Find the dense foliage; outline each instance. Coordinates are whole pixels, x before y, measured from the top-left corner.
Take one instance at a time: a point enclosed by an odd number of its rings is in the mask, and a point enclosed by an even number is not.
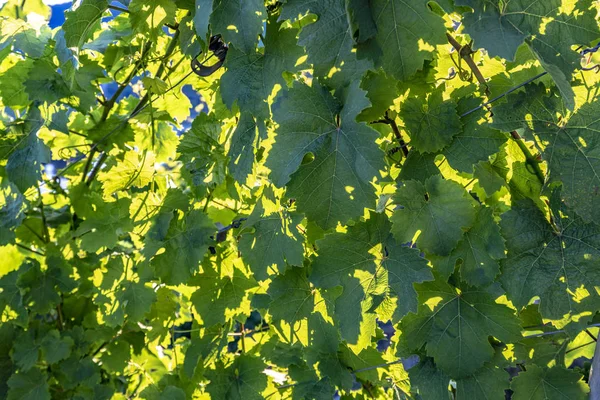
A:
[[[145,0],[83,0],[67,12],[63,27],[48,28],[49,9],[39,0],[9,0],[0,11],[0,399],[321,399],[344,398],[505,399],[583,399],[588,395],[589,365],[600,320],[600,87],[595,45],[600,38],[596,2],[591,0]]]

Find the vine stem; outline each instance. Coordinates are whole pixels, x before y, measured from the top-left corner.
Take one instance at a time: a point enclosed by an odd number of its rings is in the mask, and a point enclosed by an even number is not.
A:
[[[457,52],[460,58],[461,59],[465,60],[465,61],[477,79],[481,86],[485,86],[485,91],[487,95],[490,92],[486,81],[483,75],[474,61],[470,55],[474,53],[470,46],[470,45],[461,46],[455,38],[447,32],[447,37],[449,42]]]
[[[447,33],[447,37],[449,42],[458,53],[461,58],[465,61],[482,86],[485,86],[487,95],[489,91],[486,80],[478,67],[471,57],[472,51],[469,45],[461,46],[456,39]],[[515,130],[509,133],[526,158],[526,162],[532,167],[536,176],[543,186],[545,183],[545,177],[540,167],[539,163],[529,150],[521,137]],[[477,107],[467,111],[460,116],[461,118],[490,105],[492,103],[547,74],[547,72],[543,72],[514,87],[503,93],[491,99]]]

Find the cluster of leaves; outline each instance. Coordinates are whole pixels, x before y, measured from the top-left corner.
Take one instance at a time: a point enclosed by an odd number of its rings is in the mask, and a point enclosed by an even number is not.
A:
[[[11,399],[332,399],[335,393],[345,398],[501,399],[583,399],[588,391],[588,370],[575,360],[592,355],[600,301],[600,106],[593,45],[600,39],[596,3],[591,0],[194,0],[84,0],[67,13],[63,27],[48,28],[49,9],[39,0],[8,0],[0,11],[0,397]],[[210,38],[217,35],[229,46],[224,66],[208,78],[192,74],[191,60],[211,63]],[[379,327],[387,320],[395,326],[393,336]],[[192,106],[188,93],[198,93],[203,102]]]

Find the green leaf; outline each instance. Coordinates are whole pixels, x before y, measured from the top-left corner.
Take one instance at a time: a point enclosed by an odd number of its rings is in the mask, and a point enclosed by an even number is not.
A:
[[[4,245],[13,241],[15,237],[14,228],[19,226],[25,217],[24,211],[26,207],[25,203],[25,198],[18,190],[14,184],[4,178],[0,183],[0,204],[3,204],[0,208],[0,245]]]
[[[309,320],[310,340],[309,345],[306,350],[306,359],[309,366],[318,363],[317,369],[323,377],[330,380],[334,385],[345,390],[350,390],[355,379],[346,365],[343,361],[339,352],[340,342],[338,331],[335,326],[324,319],[321,313],[317,312],[312,314]],[[315,385],[319,388],[329,391],[327,385]],[[314,381],[313,385],[317,384]]]
[[[266,18],[266,9],[262,0],[214,0],[213,10],[210,19],[210,23],[212,34],[221,34],[224,40],[231,43],[237,48],[246,54],[254,53],[258,40],[258,36],[263,30],[263,22]]]
[[[285,274],[277,275],[270,284],[267,293],[271,298],[271,302],[269,308],[269,312],[274,320],[282,320],[288,322],[293,326],[295,322],[308,318],[313,311],[314,307],[314,299],[313,291],[306,276],[306,271],[302,268],[294,268],[287,271]]]
[[[596,11],[591,1],[587,0],[565,4],[559,0],[552,0],[534,3],[524,0],[506,2],[498,0],[491,1],[483,0],[459,0],[455,4],[471,6],[475,11],[464,16],[465,31],[474,39],[476,45],[484,48],[493,56],[498,55],[509,60],[513,60],[518,47],[527,39],[530,47],[543,66],[553,78],[564,97],[568,108],[574,109],[574,95],[569,83],[575,70],[580,64],[580,56],[571,48],[577,45],[586,45],[600,37],[600,31],[593,15]]]
[[[3,316],[6,314],[10,315],[7,307],[9,307],[12,312],[16,313],[16,322],[21,326],[27,326],[28,318],[28,313],[24,303],[20,288],[16,285],[19,278],[19,271],[13,271],[0,278],[0,298],[0,310]]]
[[[50,152],[47,146],[37,137],[37,133],[41,127],[44,121],[37,107],[32,107],[27,115],[27,121],[24,122],[22,129],[23,136],[17,144],[9,150],[6,171],[8,177],[16,186],[23,193],[38,183],[42,176],[41,170],[42,164],[50,162]]]
[[[54,364],[69,357],[71,353],[71,349],[74,344],[73,339],[67,336],[61,338],[60,332],[54,329],[48,332],[45,337],[41,341],[40,346],[44,360],[49,364]]]
[[[132,222],[130,219],[129,209],[131,204],[131,199],[125,197],[121,198],[114,202],[105,202],[96,194],[94,193],[86,198],[95,207],[78,211],[78,215],[86,219],[78,227],[76,234],[81,236],[81,248],[86,251],[91,252],[95,252],[104,247],[111,248],[117,244],[120,235],[128,233],[132,227]]]
[[[95,31],[100,28],[100,21],[101,17],[108,7],[108,0],[83,0],[79,7],[73,11],[66,12],[65,21],[62,27],[65,33],[65,39],[68,47],[75,47],[79,49],[91,38]]]
[[[357,58],[352,53],[353,39],[345,4],[345,0],[325,0],[317,2],[308,0],[290,0],[285,3],[281,13],[280,20],[286,19],[295,20],[308,12],[317,16],[316,21],[303,27],[299,36],[298,44],[305,47],[308,58],[306,62],[313,64],[316,76],[326,77],[332,68],[347,60]]]
[[[397,89],[397,82],[394,78],[389,78],[384,72],[380,71],[376,72],[368,71],[363,79],[361,83],[361,88],[367,92],[367,96],[372,106],[367,108],[361,112],[358,118],[361,121],[369,122],[377,120],[385,115],[386,111],[392,106],[394,101],[398,96],[399,92]],[[349,0],[353,2],[358,0]]]
[[[129,321],[134,322],[140,321],[150,309],[153,302],[155,302],[157,297],[153,289],[140,282],[129,282],[123,285],[123,290],[117,294],[117,298],[121,303],[123,305]]]
[[[6,18],[0,22],[0,48],[6,47],[10,48],[11,42],[15,49],[23,52],[29,56],[34,58],[38,58],[42,56],[47,43],[51,36],[51,32],[48,28],[44,27],[40,30],[36,30],[29,24],[23,20]],[[8,4],[7,8],[11,6]]]
[[[228,166],[231,175],[239,182],[245,182],[247,178],[252,172],[255,157],[254,152],[257,147],[258,135],[256,122],[250,113],[242,113],[235,131],[234,132],[231,141],[231,146],[228,155],[230,159]]]
[[[298,209],[324,229],[330,228],[362,215],[365,207],[374,207],[376,198],[371,182],[379,177],[379,171],[383,169],[382,153],[374,142],[379,135],[363,123],[357,123],[354,118],[369,104],[356,82],[348,89],[343,107],[322,87],[315,83],[310,87],[299,83],[278,99],[274,107],[274,119],[279,125],[276,138],[266,164],[271,170],[271,179],[278,186],[287,185],[287,196],[296,199]],[[303,158],[310,153],[315,159],[302,165]]]
[[[248,301],[249,290],[256,286],[256,282],[247,276],[240,270],[234,267],[230,274],[223,276],[212,266],[208,266],[201,275],[196,278],[199,288],[192,294],[191,301],[202,320],[205,326],[212,326],[216,324],[222,324],[228,319],[239,314],[241,305]]]
[[[381,55],[378,62],[388,74],[399,80],[406,80],[423,67],[424,60],[432,60],[432,53],[422,49],[421,42],[433,46],[446,43],[445,28],[442,18],[431,11],[427,4],[428,0],[413,0],[409,2],[405,0],[374,0],[369,3],[377,28],[377,34],[374,39]]]
[[[286,270],[286,265],[302,266],[304,258],[303,238],[296,227],[301,222],[303,217],[296,213],[290,213],[278,206],[273,197],[273,193],[265,193],[255,208],[252,214],[244,224],[238,245],[243,259],[249,266],[257,280],[267,279],[269,275],[269,270],[275,266],[275,270],[281,273]]]
[[[56,71],[56,65],[45,59],[39,59],[34,61],[32,68],[29,72],[27,79],[24,83],[25,87],[30,99],[35,99],[41,102],[53,103],[63,98],[68,97],[70,93],[68,88],[62,77]]]
[[[210,17],[212,13],[214,0],[195,0],[195,11],[193,20],[196,33],[201,40],[205,41],[209,30],[209,23]]]
[[[53,271],[50,270],[42,271],[38,261],[29,259],[24,262],[20,268],[21,273],[17,281],[17,285],[23,294],[23,303],[34,311],[42,315],[48,312],[60,302],[61,298],[55,287],[56,281],[52,275]]]
[[[421,153],[432,153],[441,150],[449,145],[452,141],[453,137],[463,132],[462,127],[462,123],[457,112],[457,105],[452,100],[443,100],[443,91],[444,87],[440,86],[437,90],[429,94],[426,99],[411,97],[406,100],[403,104],[399,115],[402,120],[411,139],[411,145]]]
[[[530,201],[523,201],[513,205],[512,209],[502,215],[501,226],[502,234],[506,240],[507,258],[502,261],[503,273],[500,280],[507,293],[508,297],[516,307],[520,308],[528,304],[532,297],[540,296],[540,313],[546,318],[559,320],[565,317],[575,317],[592,304],[598,304],[598,297],[594,283],[600,278],[596,266],[600,259],[600,231],[596,224],[587,224],[564,208],[555,209],[553,213],[554,226],[549,222],[541,211]]]
[[[390,225],[385,215],[372,213],[370,219],[350,227],[347,233],[332,233],[317,241],[318,255],[314,262],[310,279],[317,287],[330,288],[340,284],[343,288],[342,295],[337,299],[335,312],[342,337],[351,344],[360,343],[369,338],[373,332],[374,314],[369,312],[375,306],[379,296],[395,298],[396,306],[393,316],[398,319],[410,311],[416,312],[417,307],[416,294],[412,283],[431,280],[432,276],[426,260],[420,257],[417,250],[403,247],[393,242],[389,234]]]
[[[347,11],[350,17],[350,22],[353,35],[352,36],[358,43],[363,42],[375,36],[378,31],[372,16],[369,3],[362,0],[346,0],[346,5]]]
[[[505,258],[504,240],[500,234],[500,229],[493,217],[492,208],[480,207],[474,224],[465,234],[462,240],[448,257],[436,257],[431,260],[441,275],[447,277],[454,272],[455,266],[459,261],[461,278],[471,286],[486,286],[493,282],[500,271],[499,260]]]
[[[129,17],[131,24],[135,31],[148,35],[152,37],[156,36],[164,24],[173,24],[175,21],[175,15],[177,11],[177,7],[173,1],[169,0],[131,0],[129,7]]]
[[[226,72],[222,76],[220,89],[223,101],[230,110],[236,102],[243,115],[248,112],[260,119],[268,118],[269,112],[267,101],[276,84],[286,89],[286,83],[282,74],[286,72],[297,72],[296,63],[303,54],[302,48],[296,45],[297,30],[287,28],[282,30],[281,25],[270,18],[267,25],[263,52],[258,52],[253,48],[249,51],[238,50],[237,46],[230,46],[225,63]]]
[[[411,392],[419,394],[422,399],[440,400],[447,400],[449,397],[449,388],[450,377],[437,368],[431,357],[423,357],[419,364],[409,369],[408,373],[410,378],[411,386]]]
[[[528,367],[526,372],[521,373],[511,382],[511,388],[514,392],[512,397],[514,400],[533,399],[567,399],[569,400],[586,399],[588,390],[587,386],[582,380],[580,374],[572,370],[568,370],[562,367],[544,368],[534,365]]]
[[[46,375],[36,368],[37,369],[32,369],[25,373],[23,372],[13,374],[8,381],[9,390],[7,400],[49,400],[51,399]]]
[[[499,113],[493,123],[505,128],[526,128],[528,133],[533,132],[545,145],[542,156],[548,163],[551,178],[563,182],[562,198],[586,221],[594,221],[600,224],[600,161],[596,156],[600,148],[596,138],[596,132],[600,123],[595,116],[600,112],[600,105],[596,102],[585,104],[565,121],[566,111],[557,97],[552,95],[543,97],[539,87],[510,97],[511,103],[497,108]]]
[[[488,161],[489,157],[499,152],[502,146],[507,140],[506,135],[491,127],[485,116],[487,110],[481,109],[481,110],[471,113],[461,119],[463,127],[462,131],[455,136],[451,143],[443,152],[447,159],[449,164],[455,169],[462,172],[473,173],[474,165],[481,161]],[[481,103],[477,98],[466,98],[459,101],[457,110],[460,115],[476,107]]]
[[[401,243],[410,242],[420,229],[420,233],[415,242],[420,249],[436,255],[449,255],[463,237],[464,230],[472,226],[475,221],[476,211],[475,202],[462,187],[455,182],[443,179],[439,174],[427,179],[424,184],[416,181],[407,181],[398,191],[394,198],[399,207],[391,218],[394,237]]]
[[[221,361],[217,362],[216,369],[212,369],[206,372],[206,377],[211,381],[207,386],[207,390],[213,399],[234,400],[258,400],[263,399],[262,391],[266,389],[267,385],[267,377],[263,372],[267,366],[260,358],[253,356],[243,354],[235,358],[235,361],[229,366],[225,367]]]
[[[415,180],[424,183],[429,178],[435,175],[440,175],[441,173],[435,162],[437,154],[431,153],[421,153],[414,151],[409,153],[408,157],[405,160],[397,180],[402,181]]]
[[[491,400],[505,400],[505,392],[509,387],[509,374],[504,368],[508,366],[502,354],[501,349],[496,348],[496,353],[493,360],[487,363],[480,369],[471,375],[456,381],[456,399],[461,400],[476,399],[483,398]]]
[[[19,367],[22,372],[26,372],[35,366],[39,358],[40,349],[39,345],[35,340],[33,330],[21,335],[13,344],[12,357],[14,363]]]
[[[493,336],[507,343],[519,340],[521,333],[519,322],[511,309],[495,302],[491,295],[485,292],[470,289],[460,290],[438,280],[421,284],[418,288],[420,305],[416,315],[410,314],[401,320],[400,327],[402,332],[401,341],[410,349],[418,349],[426,344],[427,355],[433,357],[436,364],[443,372],[453,378],[464,378],[474,373],[486,362],[491,360],[494,353],[487,336]],[[432,301],[435,306],[431,308],[427,303]]]
[[[163,282],[175,285],[181,283],[187,282],[194,272],[198,271],[200,262],[204,256],[212,240],[209,236],[214,235],[216,229],[206,214],[199,210],[192,210],[185,217],[178,219],[173,219],[170,224],[167,234],[161,241],[165,251],[157,255],[150,262],[157,275]]]

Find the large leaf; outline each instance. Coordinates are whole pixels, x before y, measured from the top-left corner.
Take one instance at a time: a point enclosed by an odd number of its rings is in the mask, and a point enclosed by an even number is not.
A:
[[[297,227],[303,217],[296,213],[290,213],[286,210],[279,207],[274,200],[271,193],[263,196],[244,225],[239,243],[242,258],[247,262],[256,279],[261,280],[268,278],[270,272],[278,271],[282,272],[286,270],[286,265],[295,266],[302,266],[304,255],[303,241]]]
[[[470,227],[475,220],[476,212],[473,200],[461,186],[454,182],[444,179],[438,174],[427,179],[424,184],[417,181],[407,181],[398,191],[393,201],[400,206],[391,218],[393,224],[392,232],[398,241],[404,243],[412,241],[416,233],[420,231],[416,241],[417,246],[424,251],[438,255],[448,255],[456,246],[463,236],[464,230]]]
[[[544,368],[534,365],[528,367],[526,372],[521,373],[515,378],[511,384],[511,388],[514,393],[512,397],[514,400],[535,399],[549,399],[582,400],[587,398],[587,387],[581,379],[581,375],[573,370],[568,370],[560,367]]]
[[[600,260],[600,230],[596,224],[587,224],[564,208],[554,208],[552,226],[541,211],[529,200],[514,204],[511,210],[502,215],[501,226],[503,235],[506,240],[507,258],[502,261],[503,273],[500,279],[514,305],[520,308],[528,304],[533,297],[540,296],[540,312],[544,317],[557,320],[567,317],[576,317],[591,304],[598,304],[599,297],[595,288],[600,275],[597,265]]]
[[[505,342],[517,341],[521,337],[519,322],[510,308],[495,302],[491,295],[485,292],[470,289],[460,290],[438,280],[421,284],[418,289],[420,305],[417,314],[410,314],[401,321],[402,342],[411,349],[418,349],[425,344],[428,356],[433,357],[437,366],[449,376],[455,378],[464,378],[475,372],[486,362],[492,359],[494,352],[488,340],[488,336],[493,336]],[[433,301],[432,306],[427,305]]]
[[[543,144],[542,156],[548,162],[550,178],[563,182],[562,196],[565,201],[571,207],[586,221],[594,221],[600,224],[600,143],[597,139],[597,134],[600,124],[596,116],[600,111],[600,104],[596,102],[585,104],[566,120],[567,113],[559,98],[555,95],[545,96],[541,87],[535,87],[525,92],[509,97],[510,102],[497,107],[494,112],[494,125],[506,130],[525,128],[528,135],[538,137]]]
[[[420,257],[417,250],[401,246],[394,242],[389,233],[390,225],[385,215],[373,213],[367,221],[358,223],[348,229],[348,233],[334,233],[326,236],[317,242],[319,256],[315,259],[310,279],[318,287],[330,288],[340,284],[344,289],[341,296],[336,301],[335,311],[343,338],[353,345],[372,334],[372,326],[374,315],[369,313],[372,307],[377,305],[378,297],[391,297],[395,302],[396,307],[393,313],[395,318],[399,319],[410,311],[416,312],[417,306],[416,294],[413,284],[433,279],[426,260]]]
[[[431,153],[436,152],[442,149],[452,142],[453,137],[462,132],[462,123],[456,109],[457,105],[451,100],[443,100],[443,86],[440,86],[436,91],[428,95],[426,99],[411,97],[404,102],[401,109],[400,116],[411,139],[411,145],[421,153]]]
[[[221,34],[224,40],[231,43],[242,52],[246,54],[254,53],[255,48],[258,42],[259,35],[263,30],[263,22],[266,18],[266,9],[262,0],[214,0],[213,9],[210,19],[211,30],[213,34]]]
[[[279,125],[275,142],[267,160],[267,165],[271,170],[271,178],[277,186],[287,185],[287,195],[296,199],[298,209],[323,228],[329,228],[362,215],[365,207],[373,207],[375,203],[375,191],[371,183],[379,177],[379,171],[383,169],[382,153],[376,144],[377,133],[363,123],[355,122],[356,115],[369,104],[356,82],[349,88],[343,107],[320,85],[314,82],[312,87],[301,84],[297,84],[279,99],[274,106],[274,119]],[[315,160],[303,163],[303,159],[310,153]]]
[[[297,60],[303,55],[302,48],[296,45],[296,29],[281,28],[281,24],[270,19],[267,25],[264,47],[261,52],[256,52],[253,47],[250,51],[239,50],[234,45],[229,49],[225,64],[227,70],[221,80],[221,93],[224,102],[230,109],[235,101],[242,112],[248,112],[258,118],[265,118],[269,116],[269,110],[267,100],[276,85],[286,86],[282,74],[287,71],[295,73]]]
[[[108,0],[84,0],[76,10],[67,12],[65,17],[65,21],[62,27],[65,33],[65,39],[68,47],[75,47],[79,49],[91,38],[94,33],[100,26],[100,21],[101,17],[108,7]]]
[[[372,0],[371,5],[372,14],[377,28],[377,34],[374,39],[381,54],[379,62],[386,72],[400,80],[406,80],[423,67],[423,61],[432,59],[431,53],[426,50],[422,43],[432,46],[446,42],[445,31],[443,20],[429,9],[427,0]]]

